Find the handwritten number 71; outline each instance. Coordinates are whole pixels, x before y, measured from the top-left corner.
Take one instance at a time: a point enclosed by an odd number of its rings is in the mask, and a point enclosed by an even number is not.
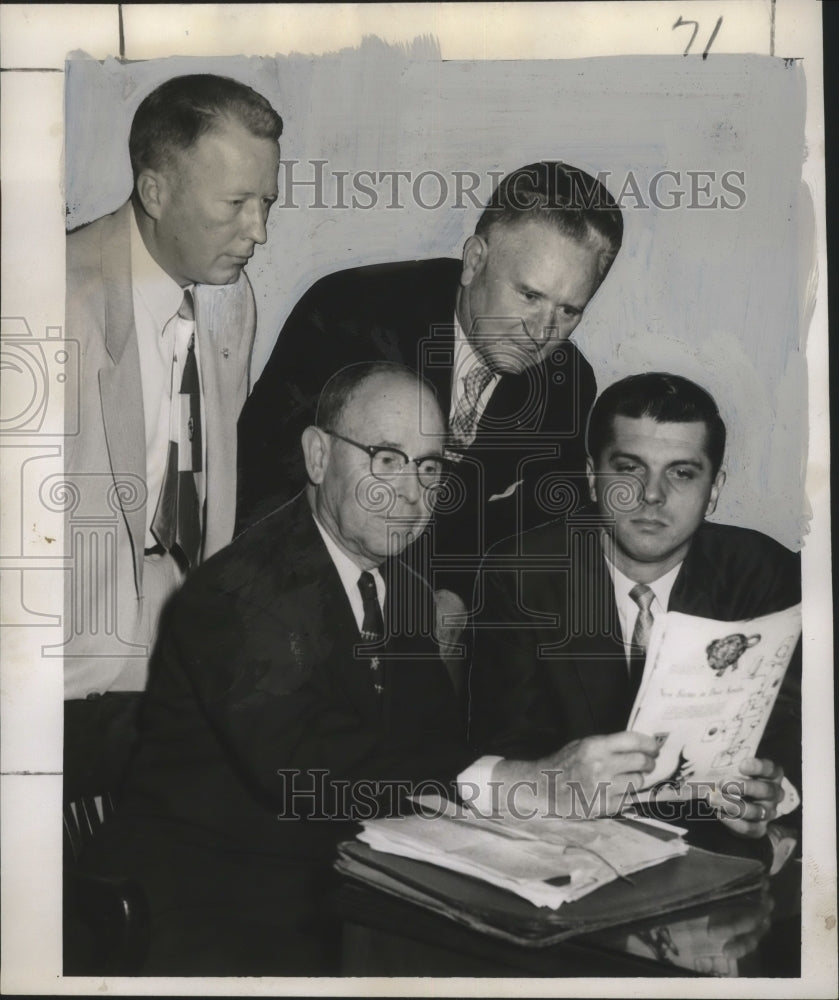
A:
[[[693,25],[693,32],[683,54],[687,56],[694,42],[699,29],[699,21],[685,20],[680,16],[673,26],[671,30],[683,26]],[[719,31],[724,18],[720,16],[717,21],[704,50],[702,56],[703,60],[707,59],[708,54],[713,43]]]

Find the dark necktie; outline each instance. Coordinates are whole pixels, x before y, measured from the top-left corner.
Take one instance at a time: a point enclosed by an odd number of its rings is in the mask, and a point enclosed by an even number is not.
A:
[[[633,699],[638,690],[643,674],[647,650],[654,618],[650,608],[655,596],[653,591],[647,584],[636,584],[631,590],[629,595],[639,608],[632,637],[632,648],[630,656],[630,686]]]
[[[358,586],[362,597],[363,611],[363,621],[361,633],[363,639],[368,642],[379,641],[384,638],[384,625],[375,579],[369,571],[362,571],[358,581]]]
[[[362,597],[363,611],[363,619],[361,631],[361,637],[366,642],[379,642],[384,638],[385,632],[382,613],[378,598],[378,594],[375,579],[369,571],[363,571],[358,580],[358,587]],[[370,668],[376,678],[374,682],[374,688],[377,694],[382,694],[383,686],[380,681],[380,674],[381,666],[379,657],[374,655],[370,660]]]
[[[203,450],[200,405],[200,386],[195,347],[195,327],[192,294],[187,290],[177,314],[181,336],[176,341],[175,371],[180,370],[180,389],[172,398],[172,415],[167,464],[158,504],[151,529],[161,546],[172,554],[185,570],[196,566],[200,559],[202,528],[200,488],[203,471]],[[178,346],[178,340],[186,342],[186,350]]]
[[[468,447],[474,441],[478,422],[478,409],[480,398],[493,376],[491,370],[483,364],[478,363],[473,366],[466,376],[464,383],[464,393],[458,402],[450,423],[451,440],[454,445],[463,448]]]

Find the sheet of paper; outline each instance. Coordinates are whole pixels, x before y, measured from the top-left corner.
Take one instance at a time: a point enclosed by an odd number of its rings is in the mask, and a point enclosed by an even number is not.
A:
[[[679,835],[666,840],[645,830],[641,825],[608,819],[576,821],[553,818],[530,822],[507,820],[501,822],[477,818],[465,810],[437,801],[440,811],[430,819],[433,801],[426,797],[421,803],[428,812],[424,815],[366,821],[359,839],[375,849],[426,862],[476,877],[515,893],[537,905],[554,909],[620,877],[647,868],[684,853],[688,848]],[[556,881],[568,878],[567,885]]]

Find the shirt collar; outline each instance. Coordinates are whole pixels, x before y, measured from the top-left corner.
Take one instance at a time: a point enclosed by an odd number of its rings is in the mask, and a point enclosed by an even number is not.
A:
[[[345,590],[353,605],[357,597],[360,602],[360,593],[358,589],[358,581],[363,569],[356,564],[337,544],[323,526],[313,511],[312,516],[338,573]],[[385,587],[384,580],[377,566],[368,570],[372,575],[376,583],[380,604],[384,603]]]
[[[161,333],[168,322],[177,312],[181,305],[185,290],[161,268],[148,251],[140,233],[133,207],[130,213],[130,223],[131,235],[130,239],[132,284],[134,292],[138,294],[155,322],[156,327]],[[191,289],[195,286],[186,286]]]
[[[667,611],[671,591],[683,563],[683,561],[677,564],[656,580],[646,584],[652,589],[655,596],[655,601],[662,611]],[[638,582],[631,579],[622,572],[609,558],[604,551],[604,555],[614,584],[616,601],[620,605],[632,600],[629,595]]]
[[[462,388],[464,379],[475,365],[482,365],[486,367],[486,363],[474,349],[463,331],[456,312],[455,311],[454,324],[454,344],[453,387],[458,393]],[[487,386],[494,386],[500,378],[499,374],[492,372],[492,378]],[[458,384],[455,389],[455,380]]]

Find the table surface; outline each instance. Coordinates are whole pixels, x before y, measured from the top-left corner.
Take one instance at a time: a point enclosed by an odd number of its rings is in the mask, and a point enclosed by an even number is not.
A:
[[[685,976],[796,977],[800,975],[801,901],[801,862],[794,858],[775,876],[765,878],[763,889],[712,903],[573,938],[548,947],[532,948],[499,940],[380,891],[346,880],[334,898],[334,907],[343,922],[342,974],[355,976],[516,977],[595,976]]]

